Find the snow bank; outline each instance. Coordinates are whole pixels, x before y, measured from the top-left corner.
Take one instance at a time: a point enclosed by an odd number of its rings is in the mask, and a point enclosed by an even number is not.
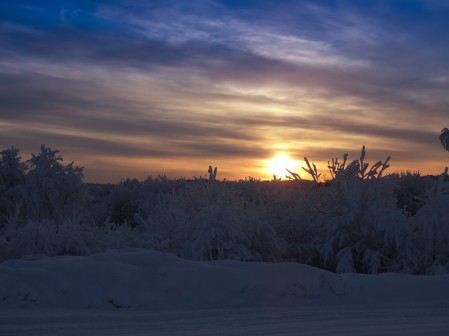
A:
[[[392,305],[447,307],[449,300],[449,276],[414,276],[388,273],[377,275],[343,274],[339,275],[305,265],[293,263],[249,263],[233,261],[200,262],[184,260],[170,254],[141,249],[123,249],[81,257],[68,256],[62,257],[33,256],[19,260],[10,260],[0,263],[0,308],[122,308],[156,310],[172,310],[230,308],[255,308],[324,305],[359,305],[377,307]]]

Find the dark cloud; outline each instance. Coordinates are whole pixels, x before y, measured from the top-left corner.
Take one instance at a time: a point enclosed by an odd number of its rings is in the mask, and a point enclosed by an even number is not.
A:
[[[116,97],[106,88],[96,83],[79,80],[61,79],[43,75],[12,75],[0,74],[0,109],[2,120],[12,122],[16,121],[43,124],[48,123],[48,127],[69,127],[87,131],[124,135],[129,134],[135,136],[156,136],[185,139],[196,138],[224,138],[247,140],[253,139],[253,135],[243,133],[234,128],[221,127],[219,122],[204,122],[200,117],[193,114],[185,118],[171,111],[167,111],[151,106],[151,100],[144,106],[134,105],[124,97]]]
[[[11,143],[17,146],[27,152],[37,152],[40,143],[71,152],[75,151],[81,153],[86,150],[89,155],[105,155],[113,157],[134,158],[138,158],[145,157],[154,159],[181,158],[200,158],[202,157],[214,159],[221,158],[244,158],[250,156],[261,158],[265,158],[268,152],[261,148],[257,148],[249,146],[243,146],[239,143],[226,143],[202,139],[195,141],[189,141],[180,139],[176,140],[158,139],[150,139],[146,142],[136,143],[121,141],[118,139],[112,139],[108,140],[93,136],[74,135],[63,131],[52,132],[29,129],[20,134],[16,133],[11,134],[3,132],[0,136],[0,143],[6,144]],[[36,144],[35,142],[36,138],[41,142]]]
[[[140,68],[145,68],[160,65],[174,65],[190,62],[204,55],[211,54],[211,57],[226,52],[225,48],[221,50],[210,49],[207,45],[195,44],[183,45],[171,44],[165,41],[145,38],[137,35],[132,35],[126,32],[111,32],[107,31],[91,32],[70,27],[57,30],[32,32],[22,30],[10,32],[0,31],[3,39],[3,50],[15,55],[62,62],[66,62],[97,64],[105,66],[130,66]]]
[[[227,122],[242,125],[248,128],[254,128],[270,126],[276,129],[280,129],[284,130],[289,129],[295,131],[299,134],[305,130],[311,130],[322,131],[328,134],[334,133],[336,137],[346,134],[365,136],[367,139],[372,138],[377,138],[388,139],[392,141],[399,140],[412,143],[417,141],[422,145],[434,145],[437,141],[436,137],[434,132],[425,131],[414,128],[402,128],[397,125],[392,125],[384,126],[383,123],[379,125],[370,124],[354,121],[349,123],[348,120],[329,117],[321,119],[309,118],[298,116],[287,116],[266,115],[259,117],[248,117],[236,118]]]

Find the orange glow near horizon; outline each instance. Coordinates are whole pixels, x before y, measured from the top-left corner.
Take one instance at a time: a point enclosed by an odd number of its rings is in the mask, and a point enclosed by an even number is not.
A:
[[[299,169],[300,165],[299,161],[292,159],[286,154],[279,154],[274,157],[268,160],[266,164],[266,170],[271,176],[275,175],[279,178],[284,178],[288,173],[286,169],[294,172],[299,173]]]

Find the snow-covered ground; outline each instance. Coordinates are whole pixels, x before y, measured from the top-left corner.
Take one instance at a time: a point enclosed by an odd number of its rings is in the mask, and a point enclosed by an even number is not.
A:
[[[447,335],[449,331],[449,275],[431,276],[414,276],[388,273],[376,275],[347,274],[339,275],[308,266],[294,263],[250,263],[229,261],[201,262],[183,260],[173,255],[140,249],[127,249],[106,252],[84,257],[53,257],[37,256],[0,263],[0,335]]]

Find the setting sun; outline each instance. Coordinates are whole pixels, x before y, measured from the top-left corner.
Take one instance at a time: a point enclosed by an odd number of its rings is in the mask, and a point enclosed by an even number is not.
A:
[[[284,177],[289,174],[286,169],[299,173],[299,165],[300,167],[299,161],[290,158],[284,154],[280,154],[275,157],[267,161],[267,169],[270,175],[275,175],[279,178]]]

